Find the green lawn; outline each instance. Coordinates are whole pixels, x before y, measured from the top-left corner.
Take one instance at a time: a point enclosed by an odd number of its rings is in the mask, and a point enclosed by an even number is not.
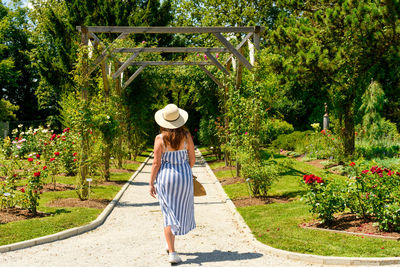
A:
[[[69,207],[49,207],[45,205],[55,199],[70,198],[77,198],[77,194],[73,189],[67,191],[45,192],[42,194],[39,202],[38,211],[49,213],[52,215],[45,217],[13,222],[5,224],[0,224],[0,245],[4,245],[31,239],[55,233],[75,227],[87,224],[96,219],[98,215],[102,212],[102,209]],[[105,199],[112,200],[120,190],[124,183],[116,185],[98,185],[92,184],[90,196],[91,199]],[[121,173],[111,172],[110,181],[128,181],[134,172],[128,172]],[[76,176],[57,176],[57,182],[65,184],[74,184]],[[137,158],[138,161],[144,161],[149,153],[147,151]],[[127,168],[136,170],[140,164],[135,164]],[[24,185],[26,181],[20,181],[20,185]],[[100,177],[93,177],[95,181]]]
[[[311,254],[330,256],[369,257],[377,257],[400,256],[400,247],[397,241],[366,237],[354,236],[346,234],[333,233],[317,230],[306,229],[299,227],[301,223],[315,219],[308,211],[308,206],[301,200],[301,196],[304,191],[300,184],[302,177],[305,173],[313,173],[321,177],[331,179],[345,179],[345,177],[333,174],[327,171],[293,159],[291,168],[280,176],[277,179],[272,185],[268,195],[273,197],[284,196],[294,200],[287,203],[275,203],[255,206],[241,207],[237,208],[257,239],[261,242],[269,246],[290,251]],[[223,186],[224,190],[231,199],[235,199],[249,196],[248,188],[246,183],[237,183]],[[218,178],[229,176],[229,171],[216,171],[215,173]],[[214,168],[222,167],[220,163],[216,164],[212,163],[209,167]],[[285,158],[275,154],[275,160],[279,161]],[[231,177],[235,176],[236,173],[233,169]]]

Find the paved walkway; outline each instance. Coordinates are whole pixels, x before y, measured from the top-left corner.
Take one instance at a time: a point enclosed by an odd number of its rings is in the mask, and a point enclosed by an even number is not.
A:
[[[66,239],[20,250],[0,254],[0,266],[42,266],[171,266],[167,261],[167,255],[164,249],[165,241],[163,236],[162,217],[158,202],[148,194],[148,182],[152,163],[151,159],[141,172],[128,188],[104,224],[92,231]],[[177,236],[176,248],[184,262],[178,265],[187,266],[307,266],[311,265],[263,254],[254,245],[239,228],[230,210],[220,194],[215,181],[197,155],[197,162],[193,169],[194,173],[205,187],[208,196],[195,198],[195,215],[197,228],[184,236]]]

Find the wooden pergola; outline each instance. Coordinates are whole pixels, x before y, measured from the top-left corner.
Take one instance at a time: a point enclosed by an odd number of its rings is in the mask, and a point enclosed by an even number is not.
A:
[[[105,96],[105,101],[107,101],[109,90],[109,85],[108,74],[115,80],[115,87],[118,94],[130,84],[147,66],[162,65],[172,65],[179,66],[186,65],[197,66],[203,70],[217,85],[227,91],[227,86],[220,82],[205,66],[214,65],[227,76],[236,75],[236,87],[240,86],[243,66],[250,70],[254,67],[255,59],[255,50],[260,50],[260,33],[266,29],[260,26],[246,27],[150,27],[106,26],[77,26],[77,30],[81,32],[81,39],[82,45],[91,47],[99,51],[99,55],[92,63],[88,64],[89,53],[87,50],[83,56],[86,60],[83,61],[83,76],[88,77],[99,66],[101,66]],[[117,40],[123,39],[132,34],[206,34],[204,33],[212,34],[221,43],[222,47],[117,47]],[[209,60],[194,62],[196,61],[140,61],[136,60],[141,53],[204,53]],[[88,156],[88,133],[82,129],[82,160],[80,166],[80,179],[82,185],[87,183],[86,178],[88,170],[86,163]],[[107,46],[98,38],[97,33],[108,33],[119,34],[113,42]],[[244,38],[235,46],[222,34],[246,34]],[[123,74],[127,67],[134,65],[140,67],[123,83]],[[109,176],[109,162],[110,150],[106,149],[105,164],[106,180]],[[114,55],[118,53],[127,53],[132,55],[124,62],[120,62]],[[81,96],[84,101],[88,101],[88,79],[86,79]],[[108,73],[111,68],[106,68],[106,59],[109,57],[113,58],[114,64],[114,73]],[[212,53],[230,53],[225,61],[221,62]],[[245,57],[244,48],[247,43],[249,50],[249,60]],[[82,189],[82,195],[87,194],[87,189]],[[237,71],[230,71],[232,66]],[[118,144],[121,145],[121,139]]]
[[[219,87],[224,87],[222,83],[205,67],[208,65],[214,65],[226,75],[230,75],[230,67],[234,58],[237,58],[239,65],[243,65],[250,70],[254,67],[254,49],[260,50],[260,33],[265,30],[265,27],[258,26],[246,27],[140,27],[118,26],[77,26],[77,30],[81,32],[82,45],[89,45],[89,39],[94,47],[101,46],[103,51],[87,69],[87,75],[89,75],[110,55],[117,53],[126,53],[133,54],[124,62],[118,62],[119,66],[112,75],[113,79],[120,78],[120,76],[128,66],[135,65],[140,66],[132,76],[123,84],[122,89],[126,88],[143,70],[146,66],[157,65],[173,65],[177,66],[186,65],[199,66]],[[222,45],[222,47],[169,47],[113,48],[110,52],[112,45],[106,47],[102,41],[96,35],[96,33],[114,33],[119,34],[112,44],[117,40],[126,38],[129,34],[200,34],[209,33],[214,35]],[[210,60],[198,62],[174,61],[134,61],[142,53],[162,53],[204,53]],[[236,47],[226,38],[221,33],[248,33]],[[229,57],[225,62],[221,63],[212,53],[230,53]],[[249,52],[250,61],[243,54],[242,49],[247,42],[250,53]]]

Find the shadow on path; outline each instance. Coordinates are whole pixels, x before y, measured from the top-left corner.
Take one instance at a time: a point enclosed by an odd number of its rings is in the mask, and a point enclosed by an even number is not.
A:
[[[227,261],[227,265],[229,261],[247,260],[259,258],[263,256],[263,254],[259,253],[241,253],[230,251],[225,251],[215,250],[211,252],[182,253],[178,253],[181,255],[192,256],[196,256],[196,258],[185,260],[178,265],[192,264],[192,263],[201,265],[202,263],[211,262],[220,262]]]
[[[138,203],[124,202],[120,202],[122,201],[118,202],[117,206],[122,207],[135,207],[152,206],[159,206],[159,202],[142,203]]]

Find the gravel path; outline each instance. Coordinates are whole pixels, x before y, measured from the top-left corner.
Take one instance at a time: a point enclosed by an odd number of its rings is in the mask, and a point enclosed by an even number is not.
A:
[[[165,249],[165,240],[163,236],[162,216],[158,202],[148,194],[148,182],[152,163],[151,159],[141,172],[128,188],[104,224],[92,231],[66,239],[20,250],[0,254],[0,266],[58,266],[169,266]],[[205,187],[208,196],[195,198],[195,215],[197,228],[184,236],[177,236],[176,248],[183,261],[180,265],[185,266],[300,266],[312,266],[301,262],[292,261],[259,252],[250,239],[240,229],[218,189],[213,177],[208,173],[206,167],[202,164],[198,154],[197,162],[193,169],[194,173]]]

